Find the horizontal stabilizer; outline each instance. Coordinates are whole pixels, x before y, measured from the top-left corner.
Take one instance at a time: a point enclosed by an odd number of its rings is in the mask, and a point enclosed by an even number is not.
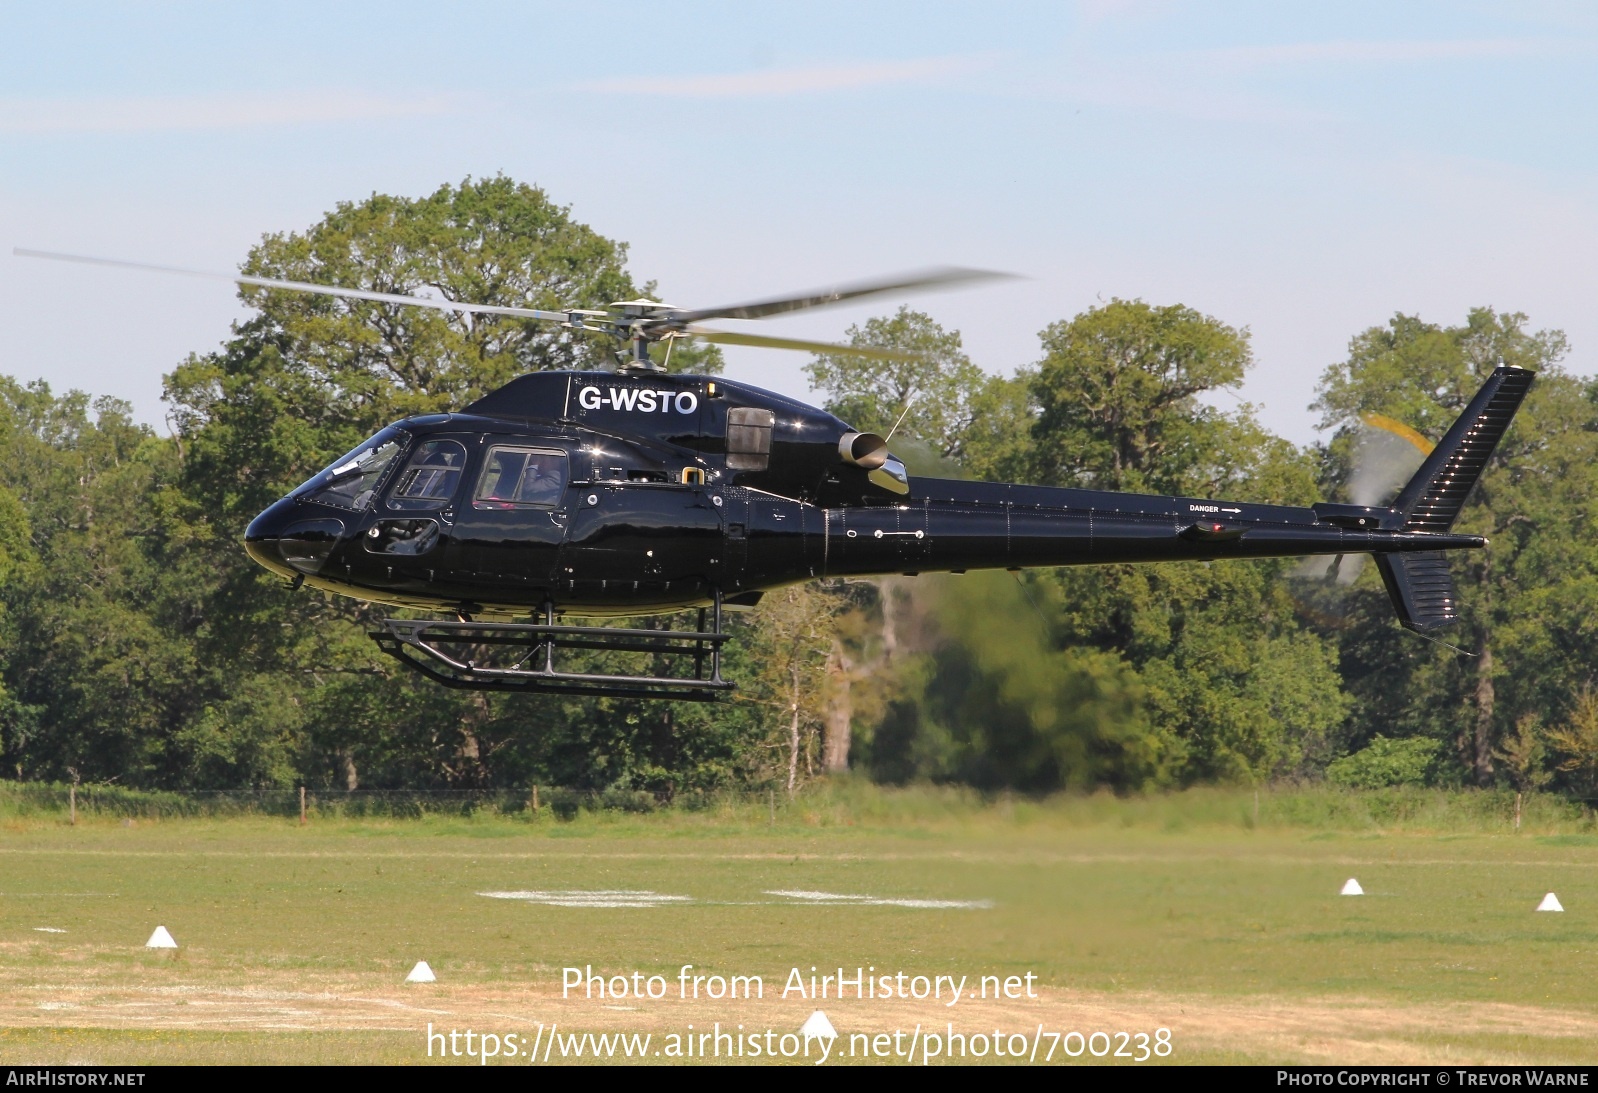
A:
[[[1445,552],[1431,552],[1383,554],[1376,555],[1376,562],[1403,627],[1414,631],[1424,632],[1450,625],[1458,619],[1458,600]]]

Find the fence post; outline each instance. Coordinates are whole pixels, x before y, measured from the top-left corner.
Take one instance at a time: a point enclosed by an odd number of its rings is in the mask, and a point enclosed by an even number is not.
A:
[[[531,805],[533,813],[536,815],[540,809],[539,798],[539,791],[538,784],[534,783],[532,787]]]
[[[76,826],[76,782],[69,787],[69,798],[70,820],[71,825]]]
[[[306,793],[304,785],[299,788],[299,798],[300,812],[299,822],[302,827],[307,823],[306,808]]]

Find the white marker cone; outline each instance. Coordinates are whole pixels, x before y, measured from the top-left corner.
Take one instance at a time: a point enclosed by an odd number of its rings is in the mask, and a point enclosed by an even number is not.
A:
[[[1340,890],[1340,894],[1346,896],[1352,896],[1363,895],[1364,891],[1356,878],[1349,878]]]
[[[1552,912],[1563,912],[1564,909],[1557,897],[1553,892],[1548,892],[1535,910],[1541,912],[1545,911]]]
[[[814,1038],[835,1039],[838,1034],[823,1011],[816,1009],[801,1027],[800,1032],[807,1039]]]
[[[417,962],[406,978],[405,982],[429,983],[437,980],[427,961],[423,960]]]
[[[146,943],[146,948],[159,949],[174,949],[178,948],[176,941],[164,925],[158,925]]]

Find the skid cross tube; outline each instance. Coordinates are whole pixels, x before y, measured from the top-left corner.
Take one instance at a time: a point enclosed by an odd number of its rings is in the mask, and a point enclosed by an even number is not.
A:
[[[407,666],[446,686],[467,689],[712,701],[735,686],[721,677],[721,647],[730,637],[722,631],[721,597],[716,593],[711,611],[712,628],[683,631],[554,624],[554,607],[546,603],[542,623],[511,623],[386,619],[369,636],[384,650]],[[692,658],[693,676],[568,672],[557,667],[557,649],[606,651]],[[461,645],[525,651],[509,666],[480,662],[468,652],[453,652],[444,647]],[[703,678],[707,660],[711,678]]]

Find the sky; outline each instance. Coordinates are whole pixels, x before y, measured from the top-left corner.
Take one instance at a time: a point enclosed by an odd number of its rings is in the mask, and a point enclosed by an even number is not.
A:
[[[600,233],[630,244],[630,270],[675,305],[700,307],[942,264],[1008,271],[1024,279],[766,320],[763,333],[834,340],[850,325],[908,302],[962,333],[972,359],[996,374],[1036,361],[1042,328],[1115,297],[1188,305],[1251,332],[1256,364],[1240,393],[1274,431],[1300,444],[1315,440],[1314,384],[1358,332],[1402,312],[1447,325],[1486,304],[1569,334],[1572,371],[1598,373],[1598,7],[1574,3],[1253,3],[1099,0],[1041,3],[408,3],[0,3],[0,373],[131,400],[139,417],[164,430],[161,377],[185,357],[217,348],[244,311],[227,284],[14,258],[17,246],[206,269],[233,270],[264,233],[305,229],[336,203],[380,192],[419,197],[446,183],[501,173],[537,185]],[[803,354],[728,347],[729,376],[804,397]]]

